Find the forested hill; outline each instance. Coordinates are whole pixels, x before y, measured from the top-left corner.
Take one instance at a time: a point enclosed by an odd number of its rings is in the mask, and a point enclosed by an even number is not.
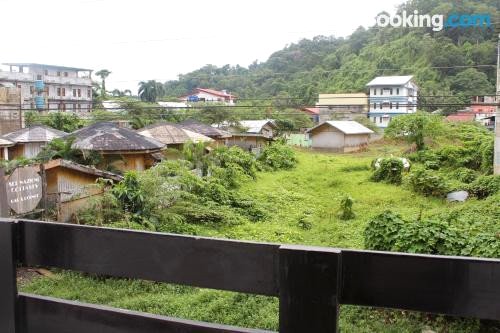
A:
[[[317,36],[311,40],[304,39],[272,54],[266,62],[251,64],[248,68],[237,65],[220,67],[209,65],[179,77],[179,79],[165,83],[166,95],[171,97],[183,95],[196,87],[208,87],[218,89],[226,89],[236,94],[241,98],[260,98],[280,96],[288,96],[299,99],[303,104],[314,103],[318,93],[348,92],[363,91],[366,83],[377,75],[399,75],[412,74],[421,88],[421,95],[469,95],[494,93],[496,70],[493,66],[485,67],[477,65],[496,64],[496,35],[494,27],[500,24],[500,1],[494,0],[470,1],[430,0],[411,0],[401,5],[398,10],[412,12],[416,9],[422,14],[442,14],[446,16],[451,13],[487,13],[491,15],[492,29],[470,28],[444,29],[436,33],[430,28],[358,28],[349,38],[336,38],[332,36]]]

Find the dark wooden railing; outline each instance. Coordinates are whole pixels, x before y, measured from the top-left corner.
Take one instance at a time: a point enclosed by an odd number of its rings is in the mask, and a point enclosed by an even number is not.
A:
[[[279,297],[279,332],[307,332],[324,333],[337,331],[339,303],[409,310],[483,319],[500,320],[500,260],[489,259],[418,255],[246,242],[177,235],[20,220],[5,220],[0,220],[0,333],[80,333],[97,332],[101,333],[210,332],[264,332],[259,330],[184,320],[16,292],[16,265],[51,267],[116,277],[147,280]]]

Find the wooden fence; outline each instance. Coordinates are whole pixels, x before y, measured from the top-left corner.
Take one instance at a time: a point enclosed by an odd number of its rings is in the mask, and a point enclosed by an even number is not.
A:
[[[212,332],[261,332],[265,331],[172,318],[16,292],[16,265],[52,267],[115,277],[147,280],[279,297],[279,332],[307,332],[324,333],[337,331],[339,304],[349,304],[387,308],[392,308],[494,320],[500,320],[500,260],[363,251],[247,242],[178,235],[92,227],[35,221],[0,219],[0,333],[80,333],[97,332],[101,333]]]

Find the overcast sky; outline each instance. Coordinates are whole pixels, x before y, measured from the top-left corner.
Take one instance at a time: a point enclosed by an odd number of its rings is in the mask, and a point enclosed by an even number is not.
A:
[[[255,60],[264,61],[274,52],[293,42],[318,35],[349,36],[360,24],[366,27],[374,25],[376,14],[382,11],[394,12],[395,7],[404,0],[316,0],[296,1],[246,0],[177,1],[145,0],[0,0],[2,35],[0,62],[29,62],[88,68],[97,70],[105,68],[112,72],[107,82],[107,89],[130,89],[136,94],[138,81],[155,79],[163,82],[208,64],[220,66],[227,64],[247,66]]]

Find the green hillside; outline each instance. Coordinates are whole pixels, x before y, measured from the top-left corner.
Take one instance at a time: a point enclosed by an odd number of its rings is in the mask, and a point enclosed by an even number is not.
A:
[[[430,28],[359,28],[347,38],[337,38],[333,36],[316,36],[312,40],[304,39],[272,54],[267,61],[260,63],[255,62],[247,67],[226,65],[222,67],[207,65],[186,75],[180,75],[178,80],[165,82],[166,97],[174,97],[187,93],[195,87],[206,87],[228,90],[243,98],[291,97],[296,104],[313,104],[319,93],[363,91],[366,83],[377,75],[415,75],[415,80],[421,88],[420,95],[454,95],[452,97],[420,99],[429,103],[455,103],[467,100],[463,95],[494,94],[495,66],[477,66],[496,64],[496,39],[495,26],[499,25],[500,2],[496,0],[465,1],[413,0],[400,5],[399,11],[418,9],[420,13],[440,14],[461,13],[487,13],[491,15],[492,28],[453,28],[435,32]]]

